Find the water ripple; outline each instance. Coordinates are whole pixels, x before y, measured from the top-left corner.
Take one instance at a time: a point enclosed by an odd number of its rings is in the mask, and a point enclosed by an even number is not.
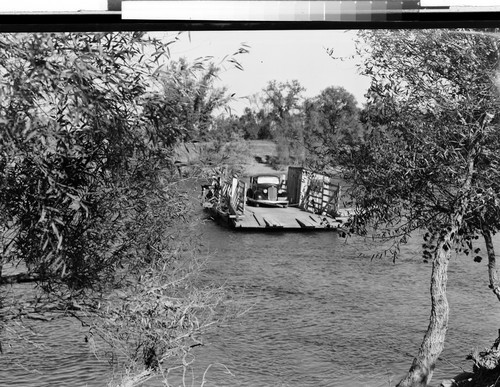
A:
[[[202,280],[224,284],[229,291],[228,302],[246,312],[206,336],[206,345],[195,352],[195,386],[200,386],[202,375],[210,365],[205,386],[244,386],[387,387],[390,381],[395,382],[406,372],[419,346],[428,323],[430,265],[423,263],[419,255],[420,239],[411,240],[395,264],[389,258],[371,259],[372,255],[384,249],[370,240],[352,238],[346,241],[334,233],[289,234],[242,233],[232,232],[207,222],[203,227],[205,244],[213,252]],[[0,358],[0,384],[7,386],[101,386],[112,376],[112,368],[107,361],[96,359],[83,341],[85,332],[75,323],[68,320],[35,326],[39,334],[32,338],[45,347],[36,353],[24,353],[26,346],[13,347]],[[474,346],[489,346],[497,334],[498,304],[487,288],[488,279],[485,264],[476,264],[469,258],[457,256],[450,263],[448,291],[451,311],[447,344],[436,369],[435,380],[449,377],[460,371],[460,367],[471,367],[463,358]],[[228,374],[220,364],[224,365],[235,375]]]

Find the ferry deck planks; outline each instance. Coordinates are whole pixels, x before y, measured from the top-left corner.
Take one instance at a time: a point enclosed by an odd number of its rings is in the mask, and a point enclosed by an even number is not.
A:
[[[322,216],[305,211],[295,207],[280,208],[268,207],[255,207],[247,206],[245,209],[245,214],[234,220],[234,224],[235,228],[248,229],[257,229],[261,228],[274,229],[336,229],[341,226],[343,218],[333,218],[329,216]]]
[[[202,205],[211,213],[213,217],[222,220],[232,227],[243,230],[248,229],[279,230],[337,230],[349,219],[352,209],[339,209],[340,186],[332,181],[331,177],[297,167],[289,167],[288,176],[286,183],[290,205],[286,208],[267,206],[254,207],[247,204],[247,191],[246,182],[235,175],[231,177],[223,174],[212,178],[211,184],[202,185]]]

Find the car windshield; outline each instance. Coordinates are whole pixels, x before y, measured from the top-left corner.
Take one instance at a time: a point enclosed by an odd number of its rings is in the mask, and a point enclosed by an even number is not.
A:
[[[257,184],[278,184],[280,183],[279,178],[280,177],[274,176],[261,176],[257,177]]]

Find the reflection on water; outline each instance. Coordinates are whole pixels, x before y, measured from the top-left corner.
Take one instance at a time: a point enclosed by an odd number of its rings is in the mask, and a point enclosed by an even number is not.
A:
[[[206,386],[388,386],[390,381],[395,382],[406,372],[427,328],[429,309],[429,281],[431,267],[419,258],[420,239],[416,238],[405,247],[395,265],[389,258],[370,260],[370,256],[381,249],[372,242],[355,238],[346,240],[331,232],[313,233],[246,233],[229,231],[211,222],[203,225],[205,247],[212,253],[202,280],[224,284],[228,290],[228,305],[236,306],[243,314],[227,322],[207,335],[205,346],[196,351],[196,386],[201,385],[202,373],[211,365],[206,374]],[[448,291],[451,310],[447,343],[434,376],[434,384],[471,366],[464,358],[474,346],[488,347],[496,337],[499,306],[488,289],[486,261],[478,265],[465,257],[454,257],[450,266]],[[62,385],[102,386],[105,379],[111,377],[111,367],[105,360],[97,361],[85,344],[83,330],[74,323],[64,321],[49,325],[37,325],[46,338],[42,343],[49,346],[37,356],[39,363],[27,365],[40,373],[29,373],[16,365],[24,354],[3,356],[0,372],[0,384],[21,386]]]
[[[429,282],[431,267],[419,258],[420,239],[416,238],[405,247],[395,265],[389,258],[370,260],[371,254],[382,251],[379,246],[364,239],[341,239],[334,233],[295,234],[291,233],[265,234],[229,233],[207,224],[206,235],[210,247],[217,252],[210,261],[207,275],[212,279],[220,278],[231,291],[233,298],[252,308],[240,318],[211,334],[208,345],[199,352],[200,366],[215,363],[225,364],[234,373],[233,377],[214,372],[208,379],[215,385],[264,386],[388,386],[390,380],[396,382],[408,369],[427,328],[429,312]],[[498,307],[494,297],[488,292],[486,263],[478,264],[465,257],[454,257],[449,272],[450,327],[446,347],[435,374],[435,381],[451,376],[470,366],[464,359],[475,345],[489,346],[497,335]]]
[[[98,360],[85,341],[85,331],[79,323],[71,319],[61,319],[48,322],[24,320],[23,325],[27,328],[22,331],[22,336],[17,339],[11,335],[8,345],[3,345],[4,352],[0,357],[0,386],[90,386],[104,386],[103,380],[110,379],[112,367],[109,362],[104,359]],[[113,359],[108,356],[110,361]]]

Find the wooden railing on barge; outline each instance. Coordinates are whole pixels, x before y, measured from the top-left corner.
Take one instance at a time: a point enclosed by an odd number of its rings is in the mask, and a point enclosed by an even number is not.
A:
[[[229,218],[236,219],[244,215],[246,202],[246,183],[235,176],[228,178],[225,176],[213,176],[210,184],[202,185],[202,203],[205,208],[211,209],[220,215],[228,216]]]
[[[243,181],[234,177],[233,176],[232,185],[232,191],[229,209],[232,215],[236,216],[240,216],[244,215],[245,211],[246,201],[246,183]]]
[[[288,174],[288,182],[287,187],[290,203],[292,205],[296,205],[305,211],[321,215],[329,215],[334,217],[338,215],[339,211],[339,206],[341,187],[339,184],[335,183],[332,177],[305,169],[301,167],[289,167]]]
[[[221,217],[237,228],[337,228],[341,222],[335,219],[339,214],[340,185],[336,184],[333,179],[325,175],[313,172],[300,167],[289,167],[286,185],[290,204],[289,208],[258,208],[246,206],[246,199],[247,185],[243,180],[235,176],[214,176],[211,183],[203,186],[202,193],[204,207],[208,208],[216,217]]]

